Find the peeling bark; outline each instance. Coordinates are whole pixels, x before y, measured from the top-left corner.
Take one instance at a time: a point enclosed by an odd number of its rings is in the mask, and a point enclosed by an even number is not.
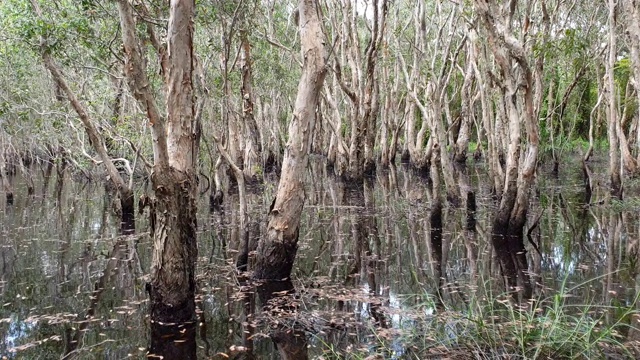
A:
[[[165,76],[167,115],[166,124],[152,94],[140,50],[140,41],[137,37],[133,11],[129,2],[125,0],[118,0],[118,6],[126,57],[125,71],[130,89],[137,101],[146,112],[152,128],[154,160],[154,170],[151,177],[155,198],[152,202],[151,220],[153,239],[153,252],[150,283],[146,285],[151,299],[150,308],[152,327],[169,323],[185,325],[195,319],[195,266],[197,258],[196,225],[197,163],[199,129],[197,123],[193,90],[194,59],[193,54],[193,20],[195,4],[193,0],[171,0],[170,15],[167,33],[168,46],[166,59],[162,58],[163,70]]]
[[[269,211],[267,233],[261,239],[258,246],[254,278],[261,280],[280,280],[289,278],[297,249],[300,218],[305,199],[304,188],[304,179],[320,93],[326,73],[325,61],[324,36],[321,27],[318,2],[314,0],[301,0],[299,5],[302,52],[304,63],[295,104],[293,116],[289,126],[289,138],[285,151],[281,175],[276,195]]]
[[[491,239],[499,261],[508,291],[512,292],[516,300],[521,293],[523,301],[532,297],[532,287],[529,275],[526,251],[523,240],[524,229],[529,203],[529,195],[537,166],[539,140],[537,115],[534,103],[535,82],[533,72],[528,61],[530,48],[525,48],[523,44],[512,35],[510,17],[495,5],[481,0],[476,0],[474,4],[487,35],[489,44],[501,75],[499,87],[500,95],[498,106],[506,122],[506,127],[508,131],[504,180],[499,207],[493,220]],[[526,134],[526,150],[521,150],[522,143],[521,139],[522,125]]]

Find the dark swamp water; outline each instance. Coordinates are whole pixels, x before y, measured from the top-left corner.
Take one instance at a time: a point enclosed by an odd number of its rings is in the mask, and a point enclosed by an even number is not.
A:
[[[383,354],[381,358],[421,358],[415,338],[403,335],[424,331],[424,323],[444,308],[451,312],[475,296],[501,291],[500,272],[488,239],[494,203],[483,167],[468,167],[467,175],[477,197],[476,223],[469,227],[466,209],[445,204],[442,215],[442,237],[432,230],[430,189],[426,180],[402,168],[380,173],[357,191],[329,177],[321,165],[312,164],[312,173],[325,176],[309,176],[306,203],[301,226],[299,251],[294,268],[297,313],[288,317],[253,309],[253,296],[243,293],[233,265],[241,240],[237,194],[226,194],[223,212],[210,212],[204,196],[199,217],[198,312],[196,343],[198,358],[250,358],[245,349],[253,346],[253,357],[260,359],[280,358],[269,337],[270,329],[293,320],[305,330],[310,358],[365,358],[373,354]],[[12,178],[16,196],[13,205],[0,202],[0,357],[26,359],[107,359],[146,358],[151,339],[145,285],[151,254],[145,214],[138,217],[136,235],[118,236],[118,218],[112,214],[112,201],[101,184],[74,181],[69,173],[59,180],[54,173],[47,185],[42,178],[36,178],[36,195],[29,196],[23,179]],[[608,205],[601,201],[606,195],[605,161],[590,163],[596,177],[593,195],[587,200],[581,166],[569,164],[555,177],[540,169],[529,217],[531,243],[527,243],[530,268],[536,276],[536,293],[545,297],[560,292],[582,303],[633,305],[636,291],[640,199],[629,186],[625,201]],[[259,238],[276,183],[267,181],[261,191],[248,194],[249,224],[247,228],[249,239]],[[442,240],[442,254],[433,246]]]

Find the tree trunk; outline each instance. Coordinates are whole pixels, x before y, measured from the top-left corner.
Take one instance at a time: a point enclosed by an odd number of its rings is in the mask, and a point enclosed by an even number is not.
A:
[[[608,109],[607,113],[608,121],[608,128],[607,128],[609,143],[609,169],[611,185],[611,195],[622,200],[623,193],[623,189],[621,172],[620,151],[617,130],[619,126],[618,123],[615,80],[614,77],[614,70],[617,56],[616,49],[616,0],[609,0],[609,52],[606,67],[606,93],[608,97]]]
[[[109,156],[106,148],[104,139],[94,123],[90,118],[87,110],[68,85],[61,71],[52,57],[49,50],[46,45],[47,39],[42,38],[41,41],[41,49],[43,61],[45,66],[51,75],[57,87],[61,89],[68,99],[81,121],[89,138],[90,142],[104,166],[109,179],[113,184],[120,198],[123,218],[123,223],[132,224],[135,216],[134,207],[133,193],[122,177]],[[42,17],[42,12],[37,2],[32,0],[32,5],[38,17]]]
[[[522,300],[529,300],[532,295],[532,288],[528,272],[528,267],[523,234],[529,203],[529,194],[536,170],[539,140],[537,116],[534,105],[534,86],[533,73],[527,59],[531,50],[523,46],[510,32],[510,16],[506,13],[501,13],[496,6],[477,0],[474,4],[488,36],[488,41],[501,74],[500,95],[498,106],[506,122],[508,132],[504,184],[499,207],[493,221],[492,234],[492,242],[500,263],[508,292],[513,292],[514,298],[518,298],[518,289],[522,289]],[[526,149],[521,152],[521,130],[523,124],[526,130]],[[514,72],[514,62],[518,70]]]
[[[303,67],[294,108],[293,117],[289,125],[289,139],[286,146],[281,174],[276,195],[269,211],[267,232],[260,240],[257,250],[254,278],[260,281],[258,292],[263,306],[270,308],[278,305],[269,303],[271,298],[294,291],[290,277],[297,250],[300,219],[305,199],[304,178],[308,162],[308,158],[320,94],[326,73],[325,60],[324,37],[320,20],[320,7],[317,0],[299,0],[299,25],[303,63]],[[270,334],[277,347],[282,359],[295,359],[304,360],[308,359],[306,335],[300,330],[280,323]],[[295,312],[295,306],[285,307],[284,312]]]
[[[636,1],[624,1],[623,4],[625,11],[627,32],[630,38],[630,57],[633,70],[634,84],[636,96],[637,97],[636,101],[640,104],[640,37],[640,4]],[[636,127],[636,142],[635,147],[640,149],[640,125]],[[640,163],[640,151],[637,152],[636,163]]]
[[[160,330],[156,327],[169,323],[180,325],[195,319],[195,266],[197,258],[196,227],[196,184],[197,130],[194,107],[192,76],[193,72],[193,25],[194,1],[171,0],[168,34],[168,57],[164,63],[167,94],[166,100],[168,119],[167,129],[148,85],[148,81],[139,47],[131,5],[127,0],[119,0],[118,5],[126,57],[126,73],[131,91],[136,99],[147,113],[148,119],[152,126],[154,161],[152,180],[155,196],[152,206],[151,218],[153,242],[153,254],[151,270],[151,280],[147,287],[151,300],[150,308],[153,334],[172,330],[167,328]],[[152,340],[152,349],[156,354],[171,357],[173,353],[171,347],[162,347]],[[195,331],[185,331],[190,336],[195,336]],[[192,343],[188,338],[185,343]]]
[[[167,127],[166,144],[168,164],[155,163],[152,181],[156,198],[154,206],[153,255],[151,270],[151,281],[148,287],[151,300],[151,318],[152,322],[181,323],[192,321],[195,316],[195,268],[197,257],[196,226],[196,163],[194,156],[195,137],[193,85],[193,32],[194,0],[172,0],[171,4],[168,31],[167,116]]]
[[[240,32],[241,38],[240,64],[242,83],[241,89],[242,103],[242,112],[245,137],[244,162],[243,168],[245,177],[250,181],[256,181],[259,171],[261,171],[261,146],[258,126],[254,114],[254,101],[252,87],[252,79],[251,50],[246,29]]]
[[[153,257],[151,271],[151,282],[148,288],[151,299],[151,321],[167,323],[181,323],[193,320],[195,313],[194,297],[195,293],[195,265],[197,258],[196,227],[196,204],[193,190],[195,189],[195,178],[187,173],[171,167],[161,168],[156,167],[152,179],[156,197],[153,212]]]
[[[269,212],[267,234],[259,241],[254,278],[261,280],[281,280],[289,278],[297,249],[300,218],[305,199],[304,188],[304,176],[308,161],[308,155],[320,92],[326,74],[324,40],[319,14],[319,6],[315,0],[301,0],[299,5],[302,52],[304,62],[292,119],[289,126],[289,138],[285,151],[281,175],[276,195]]]
[[[470,49],[475,45],[470,43],[466,45],[469,50],[467,57],[467,65],[464,74],[464,81],[461,92],[462,100],[462,107],[460,117],[460,129],[456,140],[454,158],[455,162],[464,164],[466,162],[471,128],[473,126],[475,114],[474,113],[474,97],[472,93],[472,84],[474,77],[473,63],[476,61],[474,51]],[[480,143],[480,138],[476,140]]]
[[[9,175],[7,169],[6,162],[6,158],[4,154],[0,154],[0,176],[2,179],[2,187],[5,194],[6,205],[13,205],[14,201],[14,197],[13,188],[9,179]]]

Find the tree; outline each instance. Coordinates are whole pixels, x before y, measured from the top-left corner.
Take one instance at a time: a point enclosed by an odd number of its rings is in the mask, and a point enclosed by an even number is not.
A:
[[[385,0],[377,0],[372,2],[370,11],[367,4],[363,13],[358,12],[356,4],[350,1],[343,1],[330,5],[335,9],[334,14],[341,13],[342,18],[332,17],[333,26],[337,33],[335,42],[339,42],[338,53],[334,58],[334,80],[348,100],[349,105],[345,110],[346,118],[350,119],[349,128],[350,132],[348,146],[342,137],[341,120],[342,115],[337,101],[333,99],[338,94],[332,94],[328,88],[325,97],[336,119],[332,121],[332,139],[335,145],[330,150],[329,158],[333,163],[337,174],[349,180],[360,181],[365,174],[373,174],[376,168],[374,154],[379,108],[379,85],[376,78],[380,49],[383,42],[389,3]],[[363,54],[359,28],[362,17],[367,22],[368,38]],[[370,13],[371,19],[366,19]]]
[[[193,90],[194,57],[193,53],[194,13],[195,2],[191,0],[172,0],[167,32],[168,44],[166,49],[160,46],[156,47],[165,81],[167,113],[166,122],[159,109],[150,88],[145,66],[140,50],[141,46],[136,34],[136,26],[131,5],[127,0],[118,0],[118,6],[124,47],[126,56],[125,69],[131,92],[145,111],[152,129],[154,162],[151,178],[155,197],[152,203],[152,215],[153,253],[150,282],[147,287],[151,299],[150,308],[153,334],[165,334],[167,329],[160,329],[165,324],[176,324],[183,326],[185,341],[167,341],[153,337],[150,351],[157,355],[174,356],[179,353],[186,358],[195,358],[195,346],[188,346],[188,352],[177,348],[183,343],[190,345],[195,344],[193,322],[195,315],[195,271],[197,256],[196,225],[197,165],[199,141],[199,125],[196,118]]]
[[[123,231],[130,232],[134,227],[134,201],[133,192],[130,186],[123,179],[107,151],[104,138],[95,123],[90,117],[86,107],[78,98],[75,93],[68,84],[61,71],[52,56],[49,41],[43,34],[40,40],[40,49],[42,58],[45,66],[51,75],[54,81],[56,86],[67,98],[80,119],[89,138],[90,142],[94,149],[98,154],[101,162],[104,164],[108,177],[113,184],[120,198],[122,215]],[[31,0],[32,7],[38,17],[42,19],[43,15],[42,11],[37,0]]]
[[[259,243],[256,267],[254,277],[260,280],[281,280],[289,277],[296,254],[300,217],[304,204],[304,176],[308,161],[308,154],[316,119],[316,111],[320,92],[327,71],[324,44],[324,38],[320,22],[319,7],[315,0],[301,0],[299,4],[303,68],[298,88],[293,115],[289,127],[289,138],[285,151],[281,175],[276,195],[268,215],[268,224],[267,235]]]
[[[321,23],[320,7],[317,0],[299,0],[299,26],[303,66],[292,117],[288,130],[289,136],[285,151],[281,175],[276,194],[268,214],[268,225],[266,235],[259,240],[254,274],[254,278],[265,283],[263,287],[274,284],[279,290],[291,291],[293,286],[281,286],[291,284],[290,277],[293,264],[296,256],[301,214],[305,202],[304,179],[308,161],[308,155],[316,121],[318,103],[326,72],[326,53],[324,47],[324,36]],[[282,334],[273,337],[282,353],[287,352],[288,344],[300,344],[298,339],[292,339],[285,329]],[[259,291],[263,305],[273,296],[273,291]],[[292,358],[306,358],[306,355],[296,353]],[[304,342],[296,348],[305,349]]]
[[[611,184],[611,195],[620,199],[622,199],[623,188],[621,172],[620,151],[620,147],[618,134],[619,122],[617,110],[617,95],[614,76],[614,70],[617,56],[616,49],[616,14],[617,2],[613,0],[608,0],[609,14],[609,32],[608,55],[606,65],[606,81],[605,92],[608,102],[608,108],[607,112],[608,126],[607,130],[609,142],[609,169]]]
[[[499,97],[497,105],[499,112],[506,122],[508,133],[508,146],[506,150],[506,160],[499,207],[493,219],[491,240],[498,257],[508,290],[515,291],[520,285],[523,290],[523,299],[530,299],[532,292],[523,235],[529,203],[529,194],[536,170],[539,142],[538,125],[534,102],[534,89],[539,89],[534,82],[534,74],[529,62],[529,50],[512,33],[512,24],[516,6],[515,2],[500,5],[484,0],[475,0],[474,5],[480,23],[486,32],[488,44],[497,64],[500,76],[498,85]],[[524,126],[526,135],[526,151],[520,151],[522,126]],[[542,2],[542,13],[546,14],[545,6]],[[543,22],[548,21],[548,17],[544,16]],[[530,9],[530,2],[524,8]]]

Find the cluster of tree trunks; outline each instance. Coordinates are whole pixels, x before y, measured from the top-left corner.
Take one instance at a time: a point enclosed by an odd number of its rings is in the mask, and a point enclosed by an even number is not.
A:
[[[118,4],[122,37],[126,56],[124,67],[130,91],[146,114],[152,129],[154,159],[152,180],[155,197],[151,206],[153,245],[153,256],[150,282],[147,287],[151,298],[151,319],[154,331],[161,331],[156,327],[168,324],[186,326],[195,320],[195,268],[197,256],[196,227],[196,181],[199,140],[199,127],[196,121],[192,79],[194,71],[193,42],[193,31],[194,1],[171,0],[167,49],[158,44],[157,49],[165,81],[167,110],[165,119],[150,88],[141,50],[142,43],[138,38],[132,5],[128,1],[120,0]],[[134,216],[134,204],[131,186],[127,185],[115,166],[107,151],[104,138],[89,116],[85,107],[70,88],[47,47],[48,38],[41,41],[42,56],[45,64],[56,84],[63,92],[83,123],[91,144],[99,156],[121,199],[123,220],[132,221]],[[156,354],[176,355],[163,347],[151,350]],[[32,0],[35,12],[42,17],[38,3]]]
[[[281,135],[276,128],[270,136],[261,129],[259,115],[276,123],[283,108],[256,98],[252,84],[253,68],[248,4],[238,3],[229,22],[224,22],[221,60],[221,136],[211,135],[220,154],[215,164],[211,209],[220,209],[223,185],[217,172],[224,159],[238,188],[242,244],[236,264],[240,271],[250,270],[259,287],[259,296],[266,307],[275,294],[295,292],[290,278],[297,251],[300,220],[305,201],[304,183],[311,149],[325,152],[328,164],[341,179],[359,184],[376,170],[376,163],[391,167],[399,150],[412,166],[430,177],[430,239],[440,292],[444,282],[442,219],[445,198],[452,205],[464,202],[469,212],[467,242],[470,261],[475,261],[475,198],[463,171],[475,128],[476,157],[485,156],[498,202],[490,236],[507,287],[519,300],[532,298],[533,293],[524,239],[531,192],[537,171],[540,143],[540,117],[544,118],[553,147],[557,119],[564,117],[571,94],[585,75],[586,66],[579,67],[563,94],[554,80],[545,89],[545,50],[555,20],[564,10],[559,2],[551,9],[545,1],[472,1],[473,22],[463,23],[464,4],[419,3],[407,13],[389,11],[392,4],[386,0],[375,0],[363,11],[366,25],[362,27],[363,10],[350,0],[334,0],[325,6],[333,11],[326,15],[316,0],[300,0],[295,21],[299,27],[301,47],[301,74],[289,121],[277,190],[267,217],[267,230],[256,246],[250,235],[246,204],[246,182],[260,181],[261,171],[279,155]],[[208,91],[202,75],[198,85],[193,78],[204,69],[194,55],[194,0],[171,0],[166,45],[159,40],[152,25],[143,20],[148,9],[125,0],[117,0],[124,57],[121,70],[127,82],[112,76],[114,121],[121,121],[123,95],[128,91],[145,115],[151,130],[153,155],[151,179],[154,198],[149,202],[154,249],[150,283],[151,319],[155,325],[170,323],[188,328],[195,318],[196,212],[201,119]],[[640,81],[629,81],[623,90],[616,82],[615,71],[618,60],[617,29],[622,23],[630,44],[630,60],[634,76],[640,79],[640,3],[607,1],[609,34],[599,98],[590,115],[590,148],[585,157],[585,173],[590,179],[587,162],[593,145],[594,113],[604,100],[606,108],[611,196],[622,199],[624,173],[637,173],[640,151],[635,159],[630,143],[640,144],[640,121],[619,98],[640,98]],[[115,158],[110,152],[113,141],[90,115],[87,103],[75,92],[52,54],[50,40],[44,34],[40,40],[40,55],[54,82],[57,101],[70,104],[83,126],[97,159],[84,152],[95,164],[102,164],[119,200],[124,231],[134,231],[133,171],[126,159]],[[300,333],[276,330],[273,338],[282,352],[303,359],[306,343]],[[166,98],[158,99],[149,76],[147,44],[155,51]],[[0,172],[8,203],[12,195],[4,157],[0,155]],[[240,101],[234,105],[231,74],[238,67]],[[387,28],[408,30],[410,47],[408,51],[403,36]],[[38,0],[30,0],[36,16],[44,18]],[[115,163],[124,162],[129,170],[129,183]],[[267,35],[270,43],[286,52],[290,50]],[[390,67],[390,51],[396,51],[399,59]],[[328,19],[333,31],[327,32],[321,19]],[[559,160],[555,151],[552,155],[556,172]],[[255,247],[255,264],[248,260]],[[362,253],[367,254],[367,248],[361,239]],[[141,27],[146,29],[145,39],[140,36]]]

